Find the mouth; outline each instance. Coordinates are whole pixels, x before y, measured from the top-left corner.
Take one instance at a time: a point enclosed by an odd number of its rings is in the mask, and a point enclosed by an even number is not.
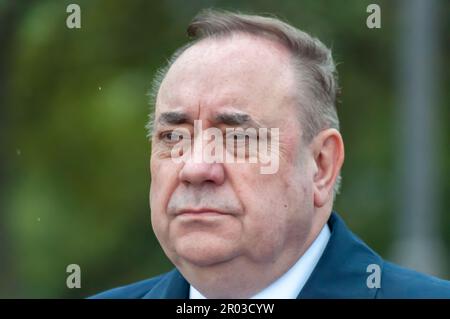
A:
[[[182,209],[176,212],[176,216],[197,216],[201,217],[205,216],[214,216],[225,215],[229,215],[228,213],[218,210],[211,208],[200,208],[192,209],[194,208],[190,208],[186,209]]]

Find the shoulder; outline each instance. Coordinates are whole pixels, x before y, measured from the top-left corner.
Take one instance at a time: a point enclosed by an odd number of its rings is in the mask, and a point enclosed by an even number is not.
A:
[[[381,279],[381,286],[378,291],[376,298],[450,298],[450,281],[443,280],[435,277],[404,268],[389,262],[384,262]]]
[[[142,298],[146,294],[159,282],[168,274],[166,273],[154,277],[143,280],[127,285],[111,289],[100,293],[90,297],[87,299],[135,299]]]

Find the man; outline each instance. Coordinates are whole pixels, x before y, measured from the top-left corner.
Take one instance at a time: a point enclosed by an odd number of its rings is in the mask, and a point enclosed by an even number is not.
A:
[[[332,211],[333,201],[339,187],[340,171],[344,158],[344,150],[335,103],[338,86],[331,51],[318,40],[278,19],[208,10],[198,15],[188,27],[192,42],[178,50],[156,78],[154,88],[155,111],[149,125],[152,138],[150,207],[153,229],[164,251],[176,268],[160,276],[98,294],[96,298],[405,298],[433,297],[450,299],[450,283],[442,280],[401,268],[385,261],[348,230],[338,215]],[[262,148],[251,151],[246,148],[253,141],[260,146],[262,140],[268,142],[277,141],[268,150],[271,163],[278,162],[274,170],[268,174],[262,173]],[[212,144],[215,154],[227,153],[232,160],[241,146],[244,150],[241,162],[204,159],[204,149]],[[237,129],[261,132],[260,128],[267,128],[270,134],[247,134],[243,140],[237,137]],[[208,130],[220,133],[213,139],[198,134]],[[227,143],[220,141],[222,135]]]

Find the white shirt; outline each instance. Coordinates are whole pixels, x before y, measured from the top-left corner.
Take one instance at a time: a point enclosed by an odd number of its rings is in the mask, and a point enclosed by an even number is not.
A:
[[[284,274],[274,282],[251,298],[252,299],[295,299],[297,297],[313,271],[323,253],[331,235],[330,230],[327,224],[325,224],[318,236],[311,245],[295,264]],[[206,299],[197,289],[190,285],[189,299]]]

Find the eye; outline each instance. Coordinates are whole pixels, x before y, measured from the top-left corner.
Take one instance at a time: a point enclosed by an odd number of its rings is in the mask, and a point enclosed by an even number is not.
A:
[[[244,141],[246,139],[246,135],[241,133],[236,133],[232,135],[232,138],[236,141]]]
[[[238,143],[249,143],[251,139],[252,140],[258,140],[258,137],[256,133],[245,131],[247,132],[234,131],[227,134],[226,135],[226,139],[231,140]]]
[[[245,139],[245,134],[239,133],[240,132],[231,131],[233,132],[228,132],[225,134],[225,138],[231,140],[237,141]]]
[[[179,133],[181,132],[173,131],[169,131],[165,132],[162,132],[160,135],[160,139],[170,144],[179,142],[180,141],[183,139],[183,134]]]

